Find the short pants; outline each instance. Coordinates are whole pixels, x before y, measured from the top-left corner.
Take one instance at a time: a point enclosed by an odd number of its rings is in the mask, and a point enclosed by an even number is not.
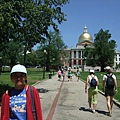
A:
[[[114,89],[111,89],[105,88],[105,96],[114,96]]]
[[[61,75],[58,75],[58,78],[61,78]]]
[[[93,104],[97,104],[98,91],[98,88],[92,88],[92,87],[88,89],[88,102],[92,102],[93,100]]]

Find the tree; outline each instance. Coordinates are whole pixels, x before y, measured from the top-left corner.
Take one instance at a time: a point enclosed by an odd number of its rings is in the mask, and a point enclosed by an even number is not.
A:
[[[32,47],[38,43],[43,43],[49,35],[48,31],[50,27],[54,27],[52,28],[56,31],[59,31],[57,24],[57,23],[60,24],[64,21],[66,21],[65,16],[66,15],[62,12],[61,7],[66,4],[69,3],[69,0],[26,0],[2,0],[0,3],[0,37],[1,35],[0,42],[0,51],[1,51],[7,47],[6,44],[10,42],[9,41],[13,40],[14,41],[18,41],[24,45],[25,46],[24,53],[24,63],[26,63],[26,51],[31,49]]]
[[[103,29],[101,29],[96,35],[95,33],[94,46],[94,51],[93,55],[96,60],[96,65],[102,66],[101,67],[101,71],[104,71],[104,67],[108,66],[106,65],[113,66],[115,53],[116,43],[116,41],[114,40],[109,40],[111,37],[111,33],[110,35],[109,30],[103,31]]]
[[[12,39],[15,40],[17,37],[18,38],[25,44],[30,47],[32,47],[38,43],[45,40],[45,37],[48,36],[48,31],[49,27],[53,27],[54,29],[54,30],[58,31],[58,27],[56,21],[60,24],[67,19],[65,19],[65,14],[61,11],[61,7],[66,4],[69,3],[69,0],[63,0],[61,1],[53,0],[12,0],[10,1],[6,0],[2,0],[0,3],[1,4],[0,9],[0,21],[1,19],[0,26],[0,34],[1,38],[0,43],[4,47],[6,46],[4,45]]]
[[[21,44],[17,41],[16,42],[12,40],[10,42],[6,44],[6,47],[1,51],[3,58],[5,66],[6,65],[10,65],[11,67],[17,63],[18,62],[23,50],[23,45]]]
[[[54,32],[50,31],[49,32],[49,37],[47,38],[46,39],[44,43],[42,45],[41,43],[36,52],[36,53],[39,58],[43,58],[38,61],[40,61],[42,66],[44,66],[44,55],[43,51],[46,50],[46,59],[45,63],[46,67],[46,71],[50,71],[50,67],[53,63],[53,57],[54,59],[54,67],[55,65],[57,66],[61,65],[61,61],[59,60],[63,57],[61,56],[64,55],[64,49],[66,46],[64,43],[60,34],[60,32],[52,31]]]
[[[94,67],[96,66],[96,61],[95,63],[96,59],[94,53],[94,47],[90,47],[87,45],[83,46],[85,47],[83,54],[84,52],[84,56],[83,56],[86,62],[86,65]]]

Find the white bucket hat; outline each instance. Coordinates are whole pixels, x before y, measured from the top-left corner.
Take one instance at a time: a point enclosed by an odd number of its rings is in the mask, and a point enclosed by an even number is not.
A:
[[[90,70],[90,73],[94,73],[95,71],[94,70]]]
[[[17,72],[21,72],[27,74],[27,70],[26,70],[25,66],[19,64],[14,66],[13,67],[11,71],[11,73]]]
[[[103,69],[107,70],[111,70],[111,67],[109,66],[107,66]]]

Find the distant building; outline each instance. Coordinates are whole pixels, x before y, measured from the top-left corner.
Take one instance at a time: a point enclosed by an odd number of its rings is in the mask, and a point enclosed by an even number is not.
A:
[[[84,51],[85,47],[84,47],[87,43],[87,46],[92,47],[93,47],[93,39],[92,37],[88,32],[86,25],[84,26],[84,30],[83,32],[80,36],[78,40],[78,44],[77,42],[76,47],[68,48],[65,49],[65,52],[66,50],[68,56],[65,58],[63,62],[64,66],[68,66],[66,67],[70,66],[72,68],[81,68],[82,71],[85,71],[83,70],[88,71],[90,69],[94,69],[100,71],[101,67],[100,69],[100,66],[99,66],[92,68],[90,67],[92,66],[86,66],[85,58],[84,55]],[[120,51],[116,51],[117,54],[114,61],[114,66],[115,68],[117,64],[120,64]]]
[[[116,68],[116,66],[120,64],[120,50],[116,50],[116,55],[114,59],[114,66],[112,67]]]

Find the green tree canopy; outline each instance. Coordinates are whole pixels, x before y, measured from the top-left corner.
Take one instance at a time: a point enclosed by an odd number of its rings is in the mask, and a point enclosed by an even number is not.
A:
[[[20,41],[16,41],[16,42],[12,40],[10,42],[6,44],[6,46],[1,52],[2,60],[2,64],[5,65],[10,65],[11,67],[16,64],[19,60],[20,56],[24,53],[22,53],[24,48],[23,49],[23,45],[18,42]]]
[[[49,28],[52,27],[55,31],[59,31],[57,24],[61,24],[64,21],[66,21],[65,14],[63,13],[61,8],[66,4],[69,3],[69,0],[26,0],[1,0],[0,3],[0,37],[1,35],[0,42],[0,51],[1,51],[7,47],[7,43],[8,43],[12,40],[16,42],[17,41],[25,46],[24,53],[26,54],[26,51],[31,49],[32,47],[38,43],[41,43],[45,41],[48,36],[49,38]],[[26,60],[26,55],[25,55],[24,59]]]
[[[111,36],[111,33],[110,35],[109,30],[104,31],[102,28],[96,35],[95,33],[94,46],[94,51],[93,56],[96,60],[96,65],[102,66],[101,67],[101,71],[104,71],[104,67],[108,65],[111,66],[113,66],[115,53],[116,43],[116,41],[114,40],[110,40]]]
[[[32,47],[38,43],[43,40],[45,40],[45,37],[48,36],[48,30],[51,25],[54,29],[54,30],[58,31],[58,27],[56,23],[56,21],[60,24],[67,19],[65,19],[65,14],[61,11],[61,7],[69,2],[69,0],[64,0],[60,1],[54,0],[14,0],[2,0],[0,4],[0,34],[1,38],[0,42],[3,46],[12,39],[15,40],[20,39],[23,43],[28,45],[28,46]]]
[[[49,71],[49,66],[53,65],[56,66],[61,66],[61,62],[60,60],[64,54],[64,49],[66,46],[63,41],[61,36],[59,32],[53,31],[55,32],[49,31],[49,36],[46,40],[44,44],[40,44],[40,45],[36,51],[36,53],[38,57],[40,62],[39,62],[43,67],[44,63],[44,50],[46,50],[46,70]],[[54,58],[54,62],[53,60]]]

